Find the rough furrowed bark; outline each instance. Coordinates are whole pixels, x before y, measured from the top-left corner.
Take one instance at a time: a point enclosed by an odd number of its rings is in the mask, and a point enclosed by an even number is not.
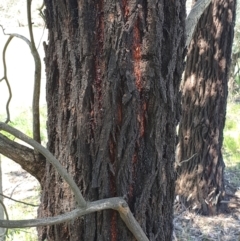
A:
[[[44,147],[36,141],[26,135],[20,131],[6,124],[7,123],[0,122],[0,130],[3,130],[11,134],[35,148],[35,149],[45,157],[48,162],[52,164],[60,176],[68,183],[69,187],[72,191],[74,193],[77,204],[77,208],[74,210],[61,215],[39,219],[19,220],[8,220],[8,216],[7,211],[3,203],[0,204],[3,206],[5,213],[7,217],[7,221],[5,220],[0,220],[0,227],[11,228],[37,227],[39,226],[54,225],[68,221],[73,220],[85,214],[99,211],[108,209],[112,209],[118,211],[121,218],[124,222],[127,227],[138,241],[149,241],[139,224],[134,217],[130,210],[128,205],[124,199],[119,197],[113,198],[104,199],[93,202],[87,202],[83,197],[81,192],[72,178],[66,171],[55,157]],[[29,205],[31,205],[24,202],[18,201],[16,201]],[[10,199],[14,201],[11,197]],[[6,196],[2,194],[4,197]]]
[[[48,118],[48,148],[67,169],[71,173],[86,199],[90,201],[120,196],[125,198],[140,225],[150,240],[171,240],[173,207],[174,171],[173,167],[175,139],[175,127],[179,116],[176,110],[179,109],[178,90],[183,67],[181,62],[184,46],[184,25],[185,19],[184,0],[173,3],[164,3],[164,1],[138,1],[134,0],[112,1],[76,1],[46,1],[46,20],[49,31],[49,43],[45,46],[46,58]],[[133,236],[126,228],[115,211],[103,211],[74,220],[70,223],[39,229],[39,239],[58,240],[133,240]],[[46,182],[44,187],[39,217],[52,216],[74,209],[75,201],[67,186],[51,166],[47,166]]]
[[[226,113],[226,104],[228,91],[227,85],[231,56],[231,49],[233,38],[233,30],[234,26],[236,1],[232,0],[225,1],[219,0],[212,2],[201,18],[199,22],[189,49],[185,71],[185,75],[182,88],[182,117],[179,128],[179,142],[176,155],[177,163],[177,171],[178,179],[176,183],[176,193],[187,206],[194,209],[203,214],[216,214],[220,209],[220,203],[225,194],[223,173],[224,171],[224,164],[221,150],[223,139],[223,131]]]

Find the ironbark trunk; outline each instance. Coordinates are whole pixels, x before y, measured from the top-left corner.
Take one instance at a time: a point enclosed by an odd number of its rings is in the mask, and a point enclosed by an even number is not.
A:
[[[48,121],[48,148],[72,175],[86,199],[91,201],[116,196],[124,196],[136,218],[150,240],[171,240],[175,175],[174,174],[175,130],[179,115],[179,85],[183,67],[182,61],[184,45],[185,1],[127,0],[116,1],[110,0],[83,1],[45,0],[46,10],[46,21],[49,32],[49,43],[45,46],[46,58]],[[66,224],[39,229],[40,240],[85,240],[90,241],[113,240],[135,240],[116,213],[110,210],[89,215]],[[53,216],[73,209],[76,205],[73,195],[51,165],[47,165],[46,180],[42,194],[39,216]]]
[[[213,0],[202,16],[195,31],[193,39],[190,45],[187,57],[184,80],[182,86],[182,116],[179,127],[179,142],[176,153],[177,165],[177,173],[176,192],[179,196],[181,201],[188,207],[195,209],[199,212],[207,215],[214,214],[219,210],[221,201],[224,197],[224,163],[221,150],[223,141],[223,131],[225,120],[228,89],[228,77],[230,68],[231,56],[231,48],[233,40],[236,0]]]

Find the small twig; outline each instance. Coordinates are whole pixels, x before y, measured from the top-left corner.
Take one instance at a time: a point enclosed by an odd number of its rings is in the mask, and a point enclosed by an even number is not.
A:
[[[46,24],[45,24],[43,29],[42,34],[37,47],[37,51],[39,49],[41,42],[43,38],[44,33],[46,26]]]
[[[41,10],[43,9],[45,5],[44,1],[42,1],[42,3],[40,7],[36,9],[39,11],[43,11]]]
[[[27,43],[30,48],[31,48],[31,44],[30,39],[29,41],[26,37],[16,33],[3,33],[8,36],[15,37],[22,39],[25,43]]]
[[[10,120],[10,114],[9,107],[12,96],[11,86],[10,85],[7,74],[6,56],[6,51],[9,44],[13,38],[13,36],[9,36],[9,37],[6,43],[5,44],[3,51],[2,57],[4,70],[4,75],[2,79],[0,81],[5,80],[8,90],[9,94],[9,97],[6,104],[6,108],[7,118],[5,122],[6,123],[8,123]]]
[[[9,39],[15,37],[19,38],[26,42],[30,49],[35,62],[35,72],[33,98],[32,110],[33,114],[33,134],[34,140],[38,141],[40,143],[41,140],[40,135],[40,119],[39,106],[40,92],[41,72],[41,62],[40,57],[35,45],[31,42],[32,40],[34,44],[33,33],[33,32],[29,30],[30,31],[30,35],[31,41],[26,38],[26,37],[16,33],[5,33],[3,27],[0,25],[2,27],[4,35],[10,35]],[[10,120],[10,116],[9,119],[6,123]],[[29,28],[32,29],[32,26]],[[9,112],[7,112],[8,114],[9,116]],[[3,54],[5,54],[4,51]],[[7,101],[10,102],[10,101],[11,100]]]
[[[9,222],[9,217],[6,206],[5,205],[1,199],[0,202],[0,203],[3,208],[4,211],[7,219]],[[9,228],[7,227],[3,227],[7,229],[3,232],[5,233],[0,234],[0,237],[7,235],[8,231]]]
[[[3,30],[3,34],[11,36],[9,38],[17,37],[23,40],[27,43],[30,48],[35,64],[34,84],[33,99],[32,107],[33,119],[33,139],[40,143],[41,142],[40,127],[40,121],[39,102],[40,98],[41,78],[41,62],[39,54],[35,45],[34,37],[32,28],[32,24],[31,19],[32,21],[31,14],[31,0],[27,0],[27,12],[28,24],[29,28],[30,40],[29,40],[25,37],[19,34],[14,33],[8,34],[5,33],[3,28],[0,24]],[[9,121],[8,119],[6,123]],[[10,119],[10,117],[7,118]]]
[[[199,153],[196,153],[194,154],[189,158],[180,162],[181,161],[176,162],[176,166],[180,166],[184,163],[189,161]]]
[[[9,82],[8,79],[7,73],[6,56],[6,51],[9,44],[13,38],[13,36],[9,36],[8,40],[7,41],[4,46],[2,57],[4,70],[4,76],[0,79],[0,83],[3,80],[5,80],[8,90],[9,94],[9,97],[6,104],[6,108],[7,118],[5,122],[6,123],[8,123],[10,120],[10,115],[9,106],[11,101],[12,95],[11,87]],[[2,25],[0,25],[2,29],[3,33],[4,34],[5,34],[4,29]]]
[[[28,22],[29,28],[30,40],[29,40],[25,37],[19,34],[15,33],[5,33],[3,28],[2,25],[0,25],[3,29],[3,33],[10,36],[10,38],[16,37],[21,39],[26,42],[30,49],[35,63],[34,85],[33,98],[32,108],[33,118],[33,139],[40,143],[41,142],[40,129],[40,121],[39,102],[40,98],[41,78],[41,62],[39,54],[35,45],[33,31],[32,32],[31,13],[31,0],[27,0],[27,4]]]
[[[38,8],[37,9],[39,12],[40,17],[42,17],[42,18],[45,23],[46,26],[46,21],[45,16],[42,11],[42,9],[43,9],[45,5],[44,1],[43,1],[41,6]]]
[[[18,187],[22,184],[20,183],[14,187],[11,193],[10,197],[12,197],[14,193],[17,188]]]
[[[40,205],[36,205],[21,201],[14,199],[1,193],[0,192],[1,197],[2,195],[3,197],[13,201],[19,203],[30,206],[34,207],[38,207]]]

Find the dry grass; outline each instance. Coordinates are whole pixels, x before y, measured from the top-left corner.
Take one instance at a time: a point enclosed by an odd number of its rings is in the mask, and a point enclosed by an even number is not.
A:
[[[212,217],[207,217],[194,214],[187,210],[182,212],[175,215],[174,223],[175,225],[174,236],[173,240],[190,241],[194,240],[195,241],[229,241],[240,240],[240,213],[222,214]]]

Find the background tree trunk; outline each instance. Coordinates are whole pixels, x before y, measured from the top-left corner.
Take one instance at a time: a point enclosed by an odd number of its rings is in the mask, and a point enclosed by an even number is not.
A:
[[[227,84],[230,66],[234,27],[236,2],[235,0],[214,0],[210,5],[201,18],[199,22],[192,41],[190,45],[188,53],[182,90],[182,118],[179,127],[179,142],[176,155],[178,164],[177,171],[178,178],[176,184],[176,192],[187,206],[197,210],[204,214],[214,214],[220,206],[220,202],[224,196],[224,181],[223,177],[224,165],[221,149],[223,140],[223,130],[225,121],[227,96],[228,91]]]
[[[1,154],[0,156],[0,193],[3,194],[2,183],[2,167]],[[0,236],[1,234],[0,239],[2,241],[6,240],[5,239],[4,235],[3,235],[5,231],[5,229],[0,227]],[[0,219],[4,220],[4,210],[1,204],[0,205]],[[0,201],[3,202],[3,197],[4,196],[0,195]]]
[[[151,240],[171,240],[175,176],[173,167],[175,147],[175,130],[179,115],[179,85],[183,67],[182,63],[184,43],[185,1],[145,1],[129,0],[115,1],[111,0],[81,1],[45,0],[46,8],[46,20],[49,31],[49,43],[45,47],[46,59],[48,117],[48,147],[72,175],[87,200],[95,200],[117,196],[124,196],[137,220]],[[95,241],[108,240],[133,240],[132,234],[128,231],[116,212],[110,210],[89,215],[66,224],[40,229],[39,236],[41,240],[79,240]],[[39,216],[53,216],[73,209],[76,205],[72,193],[53,168],[47,165],[46,180],[42,194]]]

